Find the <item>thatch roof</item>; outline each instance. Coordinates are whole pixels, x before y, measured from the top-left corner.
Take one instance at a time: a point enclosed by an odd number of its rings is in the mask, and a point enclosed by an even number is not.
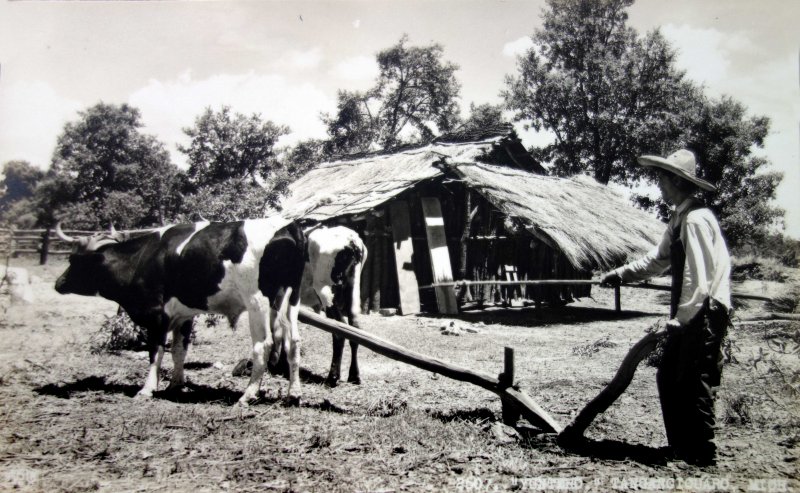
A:
[[[478,192],[507,215],[516,219],[525,229],[538,238],[559,248],[575,267],[590,268],[606,268],[615,266],[626,258],[646,252],[658,242],[664,229],[664,225],[648,214],[632,206],[619,194],[589,177],[579,176],[569,179],[534,174],[481,163],[463,163],[453,166],[453,171],[466,182],[467,186]]]
[[[322,164],[291,184],[289,194],[282,204],[285,215],[324,221],[335,217],[359,214],[385,203],[420,182],[447,175],[455,175],[536,237],[562,251],[573,266],[583,269],[606,268],[617,265],[632,255],[640,255],[654,246],[660,237],[664,226],[653,217],[631,206],[623,196],[585,176],[567,179],[542,175],[519,169],[485,163],[486,157],[503,137],[493,137],[477,142],[446,143],[439,142],[413,150]]]

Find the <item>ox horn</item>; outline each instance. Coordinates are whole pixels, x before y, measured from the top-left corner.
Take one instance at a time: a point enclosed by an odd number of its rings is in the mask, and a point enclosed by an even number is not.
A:
[[[71,237],[67,235],[62,231],[61,226],[61,221],[58,221],[55,227],[55,232],[59,239],[60,239],[65,242],[72,243],[73,243],[80,241],[76,238]]]

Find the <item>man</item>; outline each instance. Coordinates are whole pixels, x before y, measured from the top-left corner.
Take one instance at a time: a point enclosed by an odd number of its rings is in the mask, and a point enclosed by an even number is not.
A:
[[[714,441],[714,397],[720,382],[722,368],[721,345],[729,324],[730,302],[730,257],[717,220],[709,209],[703,206],[693,195],[701,189],[714,191],[714,185],[696,176],[696,161],[693,152],[682,149],[665,158],[654,156],[643,156],[638,159],[638,164],[655,169],[663,199],[675,208],[659,246],[640,259],[603,275],[601,284],[615,286],[623,282],[638,281],[662,274],[669,268],[672,276],[670,318],[666,325],[667,334],[662,361],[657,372],[657,382],[668,443],[677,457],[689,463],[708,466],[715,462],[716,448]]]

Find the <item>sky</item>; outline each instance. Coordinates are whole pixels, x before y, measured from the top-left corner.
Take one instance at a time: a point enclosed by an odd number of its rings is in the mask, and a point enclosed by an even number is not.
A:
[[[411,45],[442,44],[445,59],[457,64],[464,115],[470,104],[500,103],[506,75],[516,73],[517,57],[530,47],[530,36],[541,24],[542,0],[386,0],[252,1],[5,1],[0,4],[0,165],[11,160],[24,160],[46,170],[65,123],[78,120],[80,112],[100,102],[133,105],[141,111],[144,132],[164,141],[175,163],[185,167],[185,158],[176,147],[189,142],[182,129],[191,126],[204,109],[230,106],[235,113],[254,114],[292,129],[280,144],[289,145],[303,139],[326,136],[319,115],[334,112],[337,90],[363,90],[373,85],[377,72],[375,55],[407,34]],[[694,81],[703,84],[709,96],[728,95],[746,105],[750,116],[768,116],[772,129],[763,149],[754,150],[771,161],[769,170],[782,171],[785,176],[775,203],[786,210],[786,234],[800,240],[800,33],[800,3],[796,0],[638,0],[629,10],[629,24],[643,34],[657,27],[678,51],[677,65]],[[548,136],[524,133],[526,145],[546,141]]]

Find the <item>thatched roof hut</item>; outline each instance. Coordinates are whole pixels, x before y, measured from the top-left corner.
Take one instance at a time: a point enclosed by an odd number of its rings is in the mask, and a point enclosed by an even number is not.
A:
[[[376,265],[372,271],[385,271],[385,267],[400,261],[391,258],[393,249],[388,239],[392,234],[391,204],[401,202],[408,208],[413,242],[413,266],[419,285],[438,279],[431,272],[430,237],[425,235],[426,213],[418,204],[431,196],[439,200],[452,272],[456,279],[502,279],[510,270],[521,279],[564,278],[590,278],[592,270],[607,269],[648,250],[657,242],[664,226],[649,215],[629,204],[621,194],[585,176],[568,179],[543,175],[544,169],[529,156],[514,132],[469,141],[463,139],[442,139],[424,147],[325,163],[312,170],[291,185],[289,194],[282,204],[285,215],[325,222],[346,223],[372,241],[371,255],[386,265]],[[585,289],[559,288],[557,298],[562,299],[586,293]],[[528,299],[532,293],[543,299],[549,298],[544,289],[524,290],[515,293]],[[398,302],[397,297],[383,292],[379,306],[392,306]],[[392,290],[392,283],[402,282],[389,278],[373,289]],[[493,290],[483,290],[481,302],[493,297]],[[369,278],[361,286],[370,286]]]

